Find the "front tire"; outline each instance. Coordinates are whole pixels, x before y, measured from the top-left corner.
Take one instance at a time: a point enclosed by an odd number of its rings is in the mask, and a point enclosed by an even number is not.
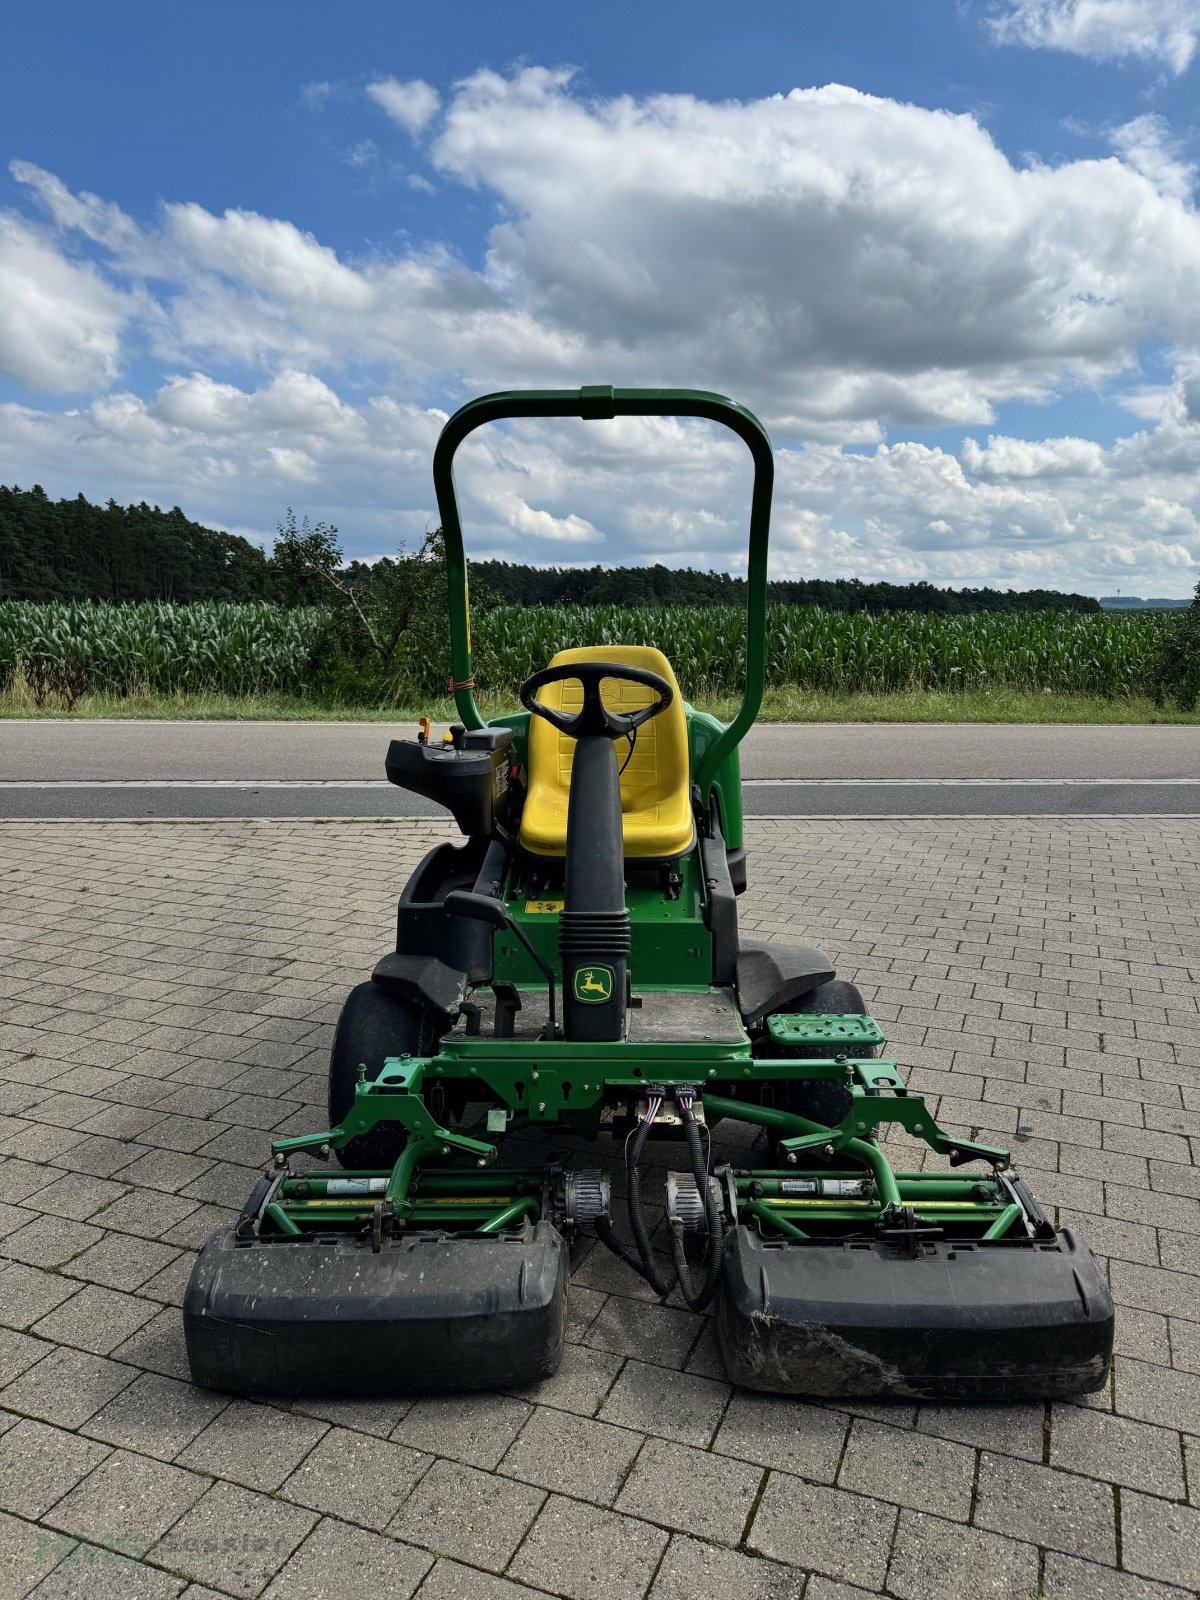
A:
[[[776,1092],[779,1109],[833,1127],[843,1121],[853,1105],[853,1096],[845,1085],[830,1079],[779,1083]],[[867,1007],[857,986],[847,981],[832,978],[780,1010],[779,1015],[867,1015]],[[812,1049],[798,1050],[776,1044],[767,1032],[755,1047],[755,1054],[775,1057],[791,1055],[795,1059],[819,1058],[824,1052]],[[863,1056],[875,1056],[873,1047],[862,1052]]]
[[[331,1051],[328,1088],[329,1125],[334,1128],[345,1118],[353,1104],[360,1063],[365,1066],[367,1081],[374,1081],[388,1056],[430,1054],[434,1041],[433,1020],[429,1013],[384,991],[370,980],[352,990],[339,1017]],[[383,1121],[367,1133],[354,1137],[335,1156],[343,1168],[391,1168],[403,1150],[407,1135],[401,1123]]]

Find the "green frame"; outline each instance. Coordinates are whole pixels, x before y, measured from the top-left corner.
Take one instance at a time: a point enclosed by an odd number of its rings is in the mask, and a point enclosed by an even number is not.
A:
[[[623,416],[674,416],[713,420],[729,428],[748,446],[754,466],[748,543],[746,677],[742,703],[734,720],[712,739],[707,727],[702,738],[693,741],[694,777],[706,806],[710,789],[758,715],[765,683],[767,562],[774,469],[773,447],[762,423],[748,409],[719,394],[701,390],[591,387],[574,390],[505,391],[485,395],[466,404],[445,423],[434,452],[433,476],[447,560],[452,673],[451,685],[457,709],[465,727],[476,729],[486,726],[474,699],[467,566],[453,467],[458,446],[477,428],[489,422],[523,418],[575,418],[607,421]],[[722,785],[723,821],[728,822],[729,783]],[[736,843],[740,845],[740,795],[737,804]],[[735,843],[726,824],[726,841]]]

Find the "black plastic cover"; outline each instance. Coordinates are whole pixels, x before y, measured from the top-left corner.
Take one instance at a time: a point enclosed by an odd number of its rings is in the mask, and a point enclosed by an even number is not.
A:
[[[385,760],[385,771],[390,782],[448,809],[465,835],[490,836],[496,820],[507,821],[511,805],[509,774],[513,730],[506,728],[472,730],[465,735],[465,747],[460,752],[451,745],[422,744],[414,740],[391,740]]]
[[[957,1400],[1003,1400],[1068,1396],[1098,1389],[1106,1380],[1113,1342],[1114,1310],[1107,1283],[1089,1249],[1068,1229],[1054,1241],[1015,1245],[936,1241],[915,1258],[901,1247],[877,1241],[825,1244],[767,1240],[742,1225],[728,1239],[717,1317],[719,1342],[729,1377],[745,1387],[777,1393],[832,1397],[873,1396]]]
[[[743,943],[736,961],[736,988],[739,1008],[746,1024],[753,1024],[769,1013],[786,1008],[789,1003],[833,978],[834,969],[829,957],[819,950],[807,947],[793,947],[747,940]]]
[[[468,975],[433,957],[394,952],[382,957],[373,970],[371,979],[386,991],[411,1004],[452,1017],[457,1016],[468,987]]]
[[[228,1228],[212,1236],[199,1254],[184,1297],[183,1318],[191,1375],[203,1387],[247,1395],[362,1395],[518,1386],[551,1376],[558,1369],[565,1337],[567,1257],[564,1241],[550,1223],[541,1222],[521,1236],[414,1235],[387,1242],[374,1254],[369,1240],[345,1235],[238,1242]]]

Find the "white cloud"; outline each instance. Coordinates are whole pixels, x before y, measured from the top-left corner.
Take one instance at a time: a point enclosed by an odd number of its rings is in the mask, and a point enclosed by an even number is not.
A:
[[[338,523],[353,553],[378,556],[435,520],[429,465],[443,406],[491,387],[673,382],[733,393],[761,413],[787,448],[779,450],[776,571],[1109,588],[1114,571],[1175,593],[1200,553],[1200,222],[1186,195],[1190,174],[1159,120],[1139,116],[1112,134],[1117,156],[1016,167],[973,118],[890,101],[838,86],[721,105],[681,95],[588,100],[567,73],[528,69],[508,78],[481,72],[454,90],[429,153],[445,184],[470,184],[496,210],[481,271],[432,243],[348,258],[286,219],[174,201],[142,220],[27,163],[12,169],[60,237],[10,217],[22,286],[54,283],[54,324],[25,315],[0,329],[11,371],[33,390],[98,394],[118,378],[123,331],[160,365],[145,394],[118,393],[60,413],[13,405],[0,412],[0,478],[43,479],[50,491],[178,502],[199,519],[269,532],[286,504]],[[631,421],[490,430],[465,447],[460,478],[473,550],[515,558],[671,561],[717,567],[740,562],[750,475],[742,446],[705,427]],[[1106,448],[1081,438],[1013,439],[995,414],[1011,398],[1043,400],[1135,367],[1148,338],[1175,351],[1175,380],[1128,394],[1140,430]],[[931,423],[990,429],[957,452],[886,439],[885,430]],[[83,238],[93,264],[68,255]]]
[[[1155,114],[1143,114],[1116,128],[1111,135],[1112,145],[1124,162],[1149,180],[1159,192],[1185,202],[1190,199],[1196,176],[1196,165],[1183,157],[1179,143],[1171,135],[1163,119]]]
[[[1006,0],[990,25],[1001,42],[1063,51],[1096,61],[1137,58],[1160,63],[1177,75],[1185,71],[1193,58],[1200,35],[1200,0]]]
[[[436,114],[441,104],[439,93],[426,82],[420,79],[401,82],[391,76],[369,83],[366,93],[390,118],[415,138],[421,133]]]
[[[133,310],[128,298],[114,289],[90,264],[70,262],[50,240],[12,214],[0,213],[0,371],[33,389],[57,394],[107,387],[119,373],[122,331]]]

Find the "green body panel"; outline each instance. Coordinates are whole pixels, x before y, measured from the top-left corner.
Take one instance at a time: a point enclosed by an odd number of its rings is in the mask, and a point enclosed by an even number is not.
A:
[[[709,985],[712,974],[712,937],[704,923],[704,883],[696,850],[678,862],[681,881],[678,898],[667,897],[660,872],[630,866],[626,894],[631,936],[630,971],[635,988]],[[559,971],[559,916],[554,910],[533,908],[553,906],[563,899],[562,886],[540,890],[538,899],[514,893],[510,885],[504,894],[511,913],[544,959]],[[530,957],[515,936],[501,931],[496,934],[493,946],[495,980],[538,989],[544,982]]]
[[[728,849],[741,849],[744,843],[743,809],[739,750],[736,745],[731,747],[712,774],[711,789],[717,800],[722,833]],[[725,725],[712,715],[688,706],[686,711],[692,781],[698,784],[700,771],[725,732]]]

